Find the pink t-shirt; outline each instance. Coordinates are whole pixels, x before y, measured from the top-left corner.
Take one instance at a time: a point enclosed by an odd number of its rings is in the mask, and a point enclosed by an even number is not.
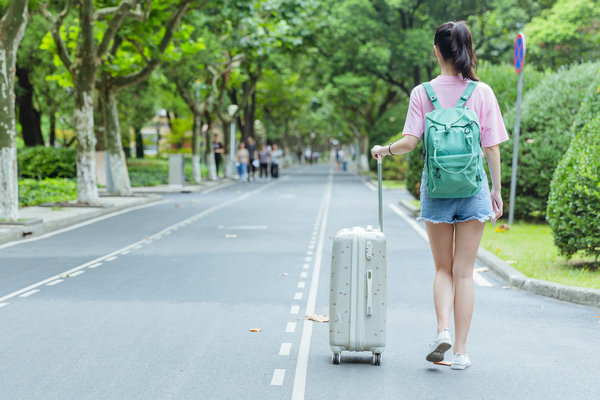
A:
[[[509,140],[498,103],[492,89],[485,83],[479,82],[469,98],[466,102],[465,106],[475,111],[478,117],[481,128],[481,141],[482,147],[490,147]],[[421,138],[425,128],[425,115],[435,109],[429,98],[423,85],[419,85],[411,91],[409,107],[402,135],[411,135]],[[458,76],[452,76],[440,75],[430,82],[442,108],[455,107],[470,81]]]

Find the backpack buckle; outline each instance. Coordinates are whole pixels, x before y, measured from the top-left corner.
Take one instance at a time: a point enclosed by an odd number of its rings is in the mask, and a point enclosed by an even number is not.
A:
[[[452,126],[451,124],[446,124],[445,126],[445,130],[447,131],[451,131],[450,130]]]

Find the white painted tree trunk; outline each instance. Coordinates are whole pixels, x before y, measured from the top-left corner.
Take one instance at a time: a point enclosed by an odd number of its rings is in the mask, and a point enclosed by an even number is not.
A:
[[[16,221],[18,217],[18,175],[17,164],[15,106],[14,84],[16,67],[16,58],[17,50],[23,37],[28,19],[28,0],[10,2],[5,14],[0,22],[0,220],[9,220]]]
[[[17,165],[17,154],[16,147],[14,144],[10,147],[4,147],[0,149],[0,187],[1,191],[0,196],[0,220],[18,220],[18,188]]]
[[[96,140],[94,130],[94,107],[93,109],[94,101],[93,91],[86,91],[80,94],[82,101],[81,105],[74,110],[74,127],[77,137],[77,181],[78,203],[94,205],[99,204],[99,200],[97,186],[95,162],[95,150]]]
[[[108,93],[103,93],[104,121],[105,143],[106,148],[109,154],[109,166],[114,186],[114,194],[122,196],[131,196],[132,192],[128,172],[127,166],[122,146],[122,141],[116,99],[116,94],[109,90]]]
[[[208,149],[206,159],[207,157],[208,176],[208,180],[213,181],[219,180],[218,179],[216,167],[214,155],[212,149]]]
[[[202,181],[201,174],[201,170],[200,155],[192,155],[191,162],[192,160],[192,168],[193,178],[195,183],[200,184]]]

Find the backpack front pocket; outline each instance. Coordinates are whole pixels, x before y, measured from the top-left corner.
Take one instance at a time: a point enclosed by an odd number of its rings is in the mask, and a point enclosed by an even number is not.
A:
[[[428,195],[433,198],[466,198],[475,195],[481,188],[481,181],[480,172],[478,169],[478,155],[473,153],[468,154],[448,155],[440,156],[436,154],[431,158],[428,166],[427,183]]]

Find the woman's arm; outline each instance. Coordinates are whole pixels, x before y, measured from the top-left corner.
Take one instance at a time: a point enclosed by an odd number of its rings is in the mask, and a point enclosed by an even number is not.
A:
[[[371,149],[371,153],[374,158],[377,158],[377,155],[382,156],[405,154],[415,149],[419,141],[418,137],[411,135],[405,135],[402,139],[387,146],[382,146],[376,145]]]
[[[503,215],[503,204],[501,194],[501,172],[500,155],[499,146],[496,145],[491,147],[484,147],[484,149],[490,173],[492,182],[491,198],[492,202],[493,210],[497,219]]]

